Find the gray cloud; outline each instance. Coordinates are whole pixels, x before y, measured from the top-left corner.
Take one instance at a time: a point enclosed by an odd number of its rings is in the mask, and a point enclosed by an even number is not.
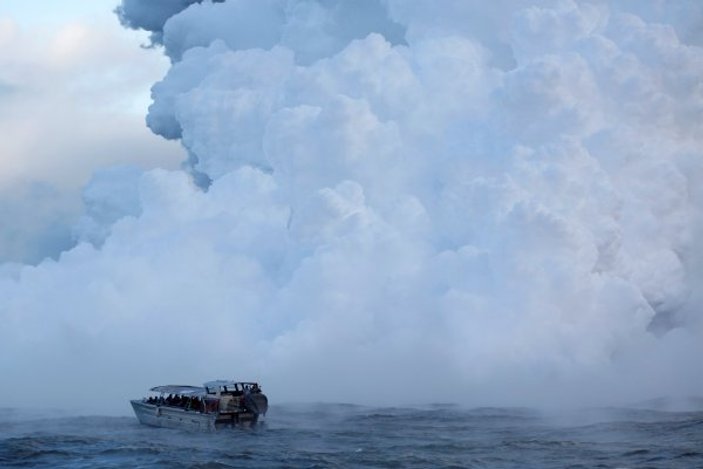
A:
[[[69,196],[43,181],[19,183],[3,187],[0,193],[0,220],[4,220],[0,227],[0,259],[5,262],[21,262],[38,263],[50,254],[56,256],[61,252],[73,246],[72,227],[77,217],[78,205],[75,201],[68,200]]]
[[[151,32],[151,38],[154,43],[161,43],[164,24],[170,18],[193,4],[202,2],[202,0],[122,0],[122,3],[116,8],[115,12],[123,25],[133,29],[140,29]],[[225,1],[223,0],[212,0],[217,3]]]

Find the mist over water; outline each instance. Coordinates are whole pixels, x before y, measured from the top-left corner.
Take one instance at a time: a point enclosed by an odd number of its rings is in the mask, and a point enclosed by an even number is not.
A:
[[[134,418],[108,417],[42,416],[39,421],[24,413],[1,411],[0,424],[8,430],[0,434],[0,463],[5,467],[137,467],[150,468],[173,467],[259,468],[264,467],[417,467],[524,468],[609,467],[690,468],[702,464],[701,440],[703,421],[701,412],[674,413],[650,410],[606,409],[568,413],[568,418],[555,419],[531,410],[515,408],[481,408],[469,410],[447,405],[433,405],[416,408],[391,407],[379,408],[348,405],[275,405],[270,419],[254,428],[231,428],[212,433],[197,433],[140,426]]]
[[[455,402],[470,405],[604,405],[667,396],[703,395],[703,324],[701,311],[703,174],[703,50],[699,29],[703,16],[700,2],[606,1],[397,1],[229,0],[218,2],[124,0],[117,13],[125,26],[146,29],[171,60],[171,70],[154,87],[146,123],[157,136],[179,140],[190,156],[180,171],[113,168],[97,173],[84,191],[85,214],[74,230],[75,246],[36,266],[0,265],[0,376],[21,388],[0,387],[0,397],[7,406],[28,406],[44,398],[43,383],[56,387],[48,405],[125,413],[126,400],[157,384],[196,384],[214,378],[258,379],[271,400],[393,404]]]

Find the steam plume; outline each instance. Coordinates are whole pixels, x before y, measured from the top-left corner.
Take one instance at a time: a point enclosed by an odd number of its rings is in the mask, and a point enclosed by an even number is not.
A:
[[[261,379],[279,400],[314,399],[379,403],[453,400],[471,404],[533,404],[560,399],[588,403],[703,392],[703,378],[697,358],[703,351],[699,282],[702,161],[703,53],[691,26],[703,18],[698,2],[679,2],[677,16],[657,2],[545,1],[293,1],[158,2],[125,0],[117,12],[124,24],[154,31],[174,65],[154,88],[147,123],[157,135],[180,140],[190,155],[183,172],[117,170],[99,175],[86,190],[87,212],[77,232],[85,241],[56,261],[9,271],[0,281],[0,353],[22,355],[22,365],[0,358],[0,373],[22,381],[39,370],[56,380],[98,378],[117,396],[153,383],[233,375]]]

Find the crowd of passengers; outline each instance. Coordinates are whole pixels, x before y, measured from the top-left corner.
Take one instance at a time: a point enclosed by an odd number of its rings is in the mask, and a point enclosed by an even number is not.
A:
[[[217,411],[218,401],[210,399],[202,399],[197,396],[192,397],[170,394],[165,399],[163,396],[157,397],[150,397],[146,399],[146,403],[156,405],[163,405],[182,408],[186,410],[191,410],[201,412],[212,412]],[[225,392],[232,392],[232,395],[239,396],[249,393],[255,394],[262,392],[260,387],[255,383],[251,385],[243,384],[241,391],[237,385],[234,391],[230,390],[225,386],[224,389]]]
[[[209,412],[216,411],[218,402],[213,400],[204,400],[197,396],[192,397],[169,394],[169,396],[165,398],[163,396],[159,397],[149,397],[146,401],[147,403],[157,405],[163,405],[182,408],[186,410],[191,410],[200,412],[207,411]]]

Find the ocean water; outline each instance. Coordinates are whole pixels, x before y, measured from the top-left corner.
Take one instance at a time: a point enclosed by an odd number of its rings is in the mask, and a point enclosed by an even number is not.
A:
[[[0,467],[65,468],[263,468],[268,467],[315,468],[374,467],[383,468],[430,467],[495,468],[703,468],[703,412],[671,412],[641,409],[593,409],[550,414],[528,409],[496,408],[465,409],[447,404],[413,408],[376,408],[348,405],[317,404],[313,405],[272,405],[265,421],[253,428],[228,428],[212,433],[198,433],[142,426],[132,417],[45,415],[9,409],[3,409],[0,418]]]

